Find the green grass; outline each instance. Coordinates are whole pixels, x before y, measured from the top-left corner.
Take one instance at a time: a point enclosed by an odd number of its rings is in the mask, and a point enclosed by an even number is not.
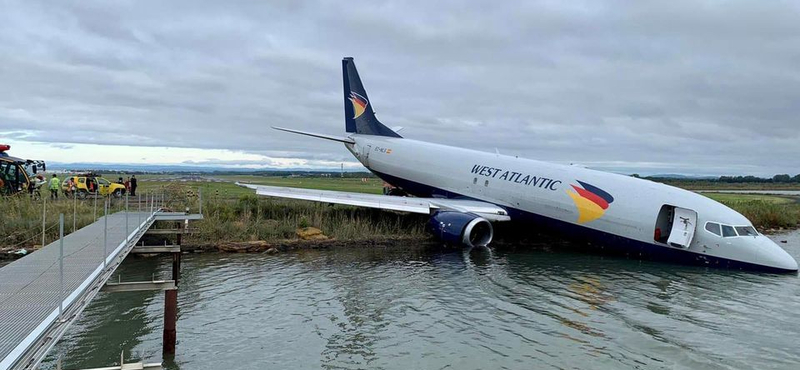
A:
[[[74,201],[61,196],[59,200],[46,199],[46,206],[44,200],[33,200],[26,196],[19,196],[0,198],[0,204],[3,208],[0,212],[0,248],[9,249],[31,248],[35,245],[41,245],[42,221],[43,212],[45,216],[45,245],[57,239],[59,233],[58,224],[59,214],[64,214],[65,220],[65,236],[73,231],[73,223],[77,230],[95,221],[95,202],[91,199]],[[124,208],[124,202],[120,200],[112,200],[111,212],[115,212]],[[102,217],[103,199],[99,198],[97,202],[96,215]]]
[[[754,194],[705,193],[701,194],[720,202],[740,213],[746,217],[761,231],[778,228],[796,228],[800,227],[800,203],[797,198],[785,196],[777,196]]]
[[[719,202],[724,203],[744,202],[755,201],[764,202],[772,204],[786,204],[795,203],[798,201],[792,197],[784,196],[779,196],[755,194],[746,194],[724,193],[701,193],[704,195]]]
[[[316,202],[260,197],[256,195],[253,190],[237,186],[231,183],[211,182],[175,182],[153,181],[144,191],[164,191],[171,200],[167,205],[174,210],[182,210],[188,207],[193,211],[197,211],[198,199],[196,189],[202,188],[204,220],[194,223],[199,231],[185,238],[187,243],[204,244],[260,240],[271,241],[294,238],[297,228],[312,226],[319,228],[328,236],[343,240],[364,240],[393,237],[420,237],[427,236],[424,229],[428,218],[417,215],[400,214],[374,209],[338,205],[333,206]],[[380,192],[382,183],[373,179],[364,183],[360,179],[322,178],[265,178],[254,177],[236,179],[252,183],[346,191]]]
[[[279,199],[256,196],[253,191],[231,183],[151,181],[143,181],[138,194],[166,194],[168,208],[179,212],[187,208],[196,213],[199,208],[198,188],[203,188],[203,208],[204,220],[192,224],[199,231],[185,237],[184,242],[188,244],[209,244],[258,240],[275,241],[295,238],[297,228],[312,226],[321,229],[327,236],[342,240],[355,241],[399,237],[428,237],[424,229],[428,218],[418,215],[401,214],[366,208],[323,204],[306,201]],[[25,196],[1,198],[3,209],[0,215],[0,248],[8,249],[30,248],[41,242],[42,201],[33,200]],[[94,204],[91,199],[74,202],[63,197],[58,201],[47,201],[46,238],[48,244],[56,239],[58,234],[57,222],[59,213],[65,213],[68,234],[72,231],[73,207],[76,212],[75,222],[78,229],[94,222]],[[364,183],[359,179],[309,179],[253,178],[251,182],[274,185],[311,187],[318,186],[333,190],[375,192],[380,192],[382,183],[374,180]],[[112,212],[124,208],[122,200],[114,200]],[[98,203],[98,215],[102,214],[102,198]]]
[[[224,180],[223,182],[189,181],[166,181],[177,176],[167,175],[139,175],[139,193],[143,195],[156,192],[168,194],[170,209],[183,210],[187,208],[196,213],[199,207],[198,188],[202,193],[205,219],[195,224],[200,232],[185,238],[187,243],[215,243],[235,241],[263,240],[270,241],[293,238],[297,228],[305,226],[318,226],[326,235],[345,240],[363,240],[399,236],[424,237],[427,218],[419,215],[404,215],[372,209],[261,197],[256,196],[253,190],[234,185],[235,180],[255,184],[380,194],[382,190],[382,181],[373,177],[363,181],[359,178],[272,177],[245,175],[208,177]],[[703,193],[743,214],[762,230],[774,228],[796,228],[800,226],[800,203],[796,197],[750,194]],[[42,201],[35,201],[23,196],[0,199],[0,247],[30,247],[41,242]],[[57,219],[59,213],[65,213],[68,234],[72,229],[74,207],[76,211],[75,224],[80,228],[94,221],[92,200],[74,202],[62,198],[59,202],[48,201],[46,225],[48,243],[58,238]],[[121,209],[123,202],[114,201],[114,210]],[[102,210],[102,199],[97,206]]]
[[[730,183],[713,181],[693,180],[684,180],[667,179],[658,181],[665,184],[691,190],[800,190],[800,184],[796,183]]]
[[[187,243],[206,244],[230,242],[264,240],[271,241],[295,238],[295,233],[298,228],[312,226],[319,228],[328,236],[343,240],[366,240],[399,236],[410,237],[422,237],[427,236],[424,229],[427,219],[417,215],[404,215],[373,209],[338,205],[334,206],[314,202],[268,198],[249,194],[234,200],[209,200],[204,203],[204,219],[195,224],[200,231],[187,237]]]
[[[253,175],[206,177],[224,181],[223,182],[197,181],[191,182],[167,181],[169,175],[162,176],[146,175],[139,181],[138,192],[158,191],[163,187],[175,184],[183,185],[188,191],[195,191],[200,190],[204,199],[234,199],[245,195],[254,194],[253,190],[235,185],[235,182],[263,185],[292,187],[314,189],[381,194],[383,182],[376,178],[367,178],[365,182],[358,178],[338,178],[282,177],[251,176]]]

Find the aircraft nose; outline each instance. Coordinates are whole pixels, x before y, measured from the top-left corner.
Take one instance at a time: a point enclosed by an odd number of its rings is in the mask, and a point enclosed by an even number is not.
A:
[[[767,237],[761,236],[762,240],[758,253],[758,257],[760,264],[771,267],[791,271],[798,271],[798,264],[794,258],[782,248]]]

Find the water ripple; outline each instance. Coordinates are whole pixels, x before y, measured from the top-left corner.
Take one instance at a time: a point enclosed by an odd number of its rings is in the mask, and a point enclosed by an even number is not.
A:
[[[570,252],[543,250],[486,251],[366,250],[307,251],[283,255],[185,255],[179,295],[178,356],[167,367],[193,369],[260,369],[265,368],[322,369],[514,369],[547,368],[561,369],[628,368],[668,369],[793,368],[800,360],[794,341],[800,331],[795,315],[800,306],[800,287],[797,276],[758,274],[646,262]],[[61,344],[71,367],[95,367],[112,363],[123,347],[132,358],[158,359],[160,354],[163,294],[138,293],[126,296],[101,295]],[[169,259],[135,259],[124,268],[131,273],[168,275]],[[797,258],[800,254],[800,232],[784,245]]]

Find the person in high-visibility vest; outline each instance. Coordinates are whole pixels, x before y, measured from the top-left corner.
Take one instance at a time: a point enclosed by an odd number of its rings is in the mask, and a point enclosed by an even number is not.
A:
[[[49,182],[49,187],[50,191],[51,199],[58,199],[58,195],[59,189],[61,183],[56,174],[53,174],[51,179]]]

